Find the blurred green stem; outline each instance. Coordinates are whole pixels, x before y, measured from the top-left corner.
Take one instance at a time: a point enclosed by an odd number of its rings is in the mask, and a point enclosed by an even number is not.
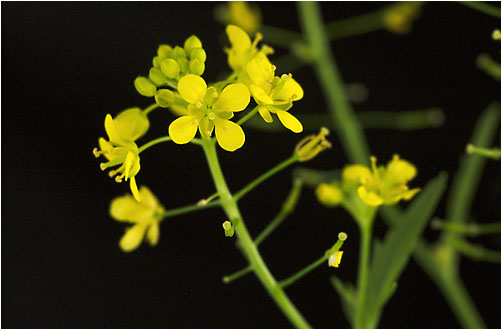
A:
[[[500,18],[501,16],[501,9],[485,3],[480,1],[458,1],[458,3],[476,10],[493,17]]]
[[[328,38],[323,26],[318,2],[299,2],[298,5],[302,27],[306,35],[309,44],[315,57],[314,66],[324,94],[327,99],[336,129],[344,148],[348,155],[351,162],[362,164],[368,164],[369,160],[369,151],[362,129],[346,96],[344,84],[336,66],[329,44]]]
[[[365,328],[367,315],[364,315],[366,301],[368,290],[369,263],[371,242],[372,230],[372,219],[371,221],[359,222],[360,226],[360,240],[359,263],[358,270],[357,293],[357,305],[354,323],[355,328]]]
[[[466,224],[460,223],[454,223],[446,221],[442,221],[439,219],[434,219],[431,224],[431,228],[438,230],[445,230],[453,232],[460,234],[464,234],[470,236],[477,236],[487,234],[493,234],[500,233],[501,229],[501,225],[500,222],[494,223],[481,224],[475,223]]]

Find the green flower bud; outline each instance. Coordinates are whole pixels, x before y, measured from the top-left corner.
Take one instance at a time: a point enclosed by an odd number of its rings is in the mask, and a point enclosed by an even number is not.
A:
[[[166,108],[171,106],[175,101],[175,96],[174,94],[171,90],[167,89],[161,89],[159,90],[158,90],[155,96],[155,100],[157,104],[161,107]]]
[[[181,72],[186,73],[188,72],[189,67],[189,63],[187,58],[183,57],[180,57],[176,58],[176,60],[179,65],[180,69]]]
[[[202,75],[205,69],[205,64],[200,61],[201,60],[196,59],[192,59],[189,63],[189,69],[190,73],[192,73],[196,75]]]
[[[140,76],[135,79],[134,84],[137,91],[142,95],[147,97],[151,97],[155,95],[157,88],[149,79],[145,77]]]
[[[160,45],[157,51],[158,56],[162,58],[166,58],[170,57],[173,51],[173,49],[171,46],[163,44],[164,45]]]
[[[160,67],[163,74],[169,78],[174,79],[178,77],[180,71],[180,67],[176,60],[170,58],[168,59],[164,59],[161,63]]]
[[[199,59],[203,64],[206,60],[206,52],[201,48],[195,48],[191,51],[190,55],[190,59]]]
[[[194,35],[191,36],[185,40],[184,47],[185,52],[186,50],[186,54],[191,54],[191,51],[195,48],[202,48],[202,44],[198,37]]]
[[[178,46],[176,46],[171,54],[170,58],[186,58],[187,56],[187,55],[184,49]]]
[[[152,64],[153,62],[153,67],[160,68],[160,65],[163,59],[163,58],[159,56],[155,56],[153,59]]]
[[[157,86],[161,86],[166,79],[166,77],[159,68],[154,67],[150,69],[149,75],[149,79],[154,82]]]

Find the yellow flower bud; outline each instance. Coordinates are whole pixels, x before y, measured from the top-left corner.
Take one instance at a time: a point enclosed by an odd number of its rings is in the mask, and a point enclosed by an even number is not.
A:
[[[329,130],[323,126],[317,135],[312,135],[307,137],[298,143],[295,149],[295,152],[298,156],[301,162],[307,161],[313,158],[318,154],[326,149],[331,148],[331,144],[325,137],[329,134]]]
[[[497,29],[493,31],[492,35],[492,39],[495,40],[501,40],[501,31]]]
[[[185,40],[184,47],[186,54],[191,54],[192,50],[196,48],[202,48],[202,44],[200,40],[197,36],[193,35],[191,36]]]
[[[343,200],[343,194],[340,188],[332,184],[323,183],[318,185],[315,191],[318,201],[322,204],[327,207],[334,207],[340,204]]]
[[[191,59],[189,63],[189,72],[200,76],[201,75],[204,73],[205,68],[205,64],[199,60],[197,59]]]
[[[179,57],[186,58],[187,56],[187,54],[184,49],[178,46],[176,46],[171,54],[171,56],[169,57],[176,58],[181,58]]]
[[[164,82],[166,80],[166,76],[162,73],[161,69],[154,67],[150,69],[149,75],[149,79],[153,82],[158,86],[161,86]]]
[[[180,71],[183,73],[187,73],[189,69],[189,63],[187,58],[183,57],[180,57],[176,58],[176,60],[179,65],[180,69]]]
[[[160,65],[161,70],[163,74],[169,78],[173,79],[177,78],[180,72],[180,67],[176,60],[172,59],[173,58],[169,58],[163,60]]]
[[[158,90],[155,96],[155,100],[157,104],[161,107],[166,108],[170,107],[175,101],[175,97],[174,93],[170,90],[166,89],[161,89],[159,90]]]
[[[201,48],[195,48],[191,51],[190,55],[190,59],[197,59],[203,63],[206,61],[207,56],[205,50]]]
[[[171,46],[167,45],[163,44],[165,45],[160,45],[157,51],[158,56],[162,58],[166,58],[170,57],[173,51],[173,49]]]
[[[160,68],[161,63],[163,59],[163,58],[159,56],[155,56],[152,61],[153,67]]]
[[[139,76],[135,79],[134,84],[136,89],[141,95],[149,97],[154,96],[156,92],[157,88],[148,78]]]

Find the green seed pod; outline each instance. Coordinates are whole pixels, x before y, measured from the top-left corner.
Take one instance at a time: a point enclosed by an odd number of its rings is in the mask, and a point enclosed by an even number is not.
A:
[[[154,67],[150,69],[149,75],[149,79],[153,82],[158,86],[161,86],[166,79],[166,77],[159,68]]]
[[[197,36],[193,35],[191,36],[185,40],[184,47],[185,52],[186,50],[186,54],[191,54],[191,51],[195,48],[202,48],[202,44],[200,40]]]
[[[164,45],[160,45],[157,51],[158,56],[162,58],[166,58],[170,57],[173,51],[173,49],[171,46],[163,44]]]
[[[153,67],[160,68],[160,65],[163,59],[163,58],[159,56],[155,56],[153,59]]]
[[[175,101],[175,97],[174,93],[170,90],[166,89],[160,89],[162,90],[158,90],[155,96],[155,100],[157,104],[161,107],[166,108],[171,106]]]
[[[203,64],[206,60],[206,52],[201,48],[195,48],[191,51],[190,55],[190,59],[199,59]]]
[[[134,84],[137,91],[142,95],[147,97],[151,97],[155,95],[157,88],[149,79],[145,77],[140,76],[135,79]]]
[[[201,60],[196,59],[192,59],[189,63],[189,72],[199,76],[203,74],[205,69],[205,64],[200,61]]]
[[[189,63],[187,58],[183,57],[180,57],[176,58],[176,60],[179,65],[180,69],[180,71],[183,73],[187,73],[189,68]]]
[[[161,63],[160,67],[163,74],[169,78],[174,79],[178,77],[180,71],[180,67],[176,60],[170,58],[168,59],[164,59]]]
[[[181,57],[182,58],[186,58],[187,56],[187,55],[184,49],[178,46],[176,46],[173,51],[170,57],[173,58],[177,58]]]

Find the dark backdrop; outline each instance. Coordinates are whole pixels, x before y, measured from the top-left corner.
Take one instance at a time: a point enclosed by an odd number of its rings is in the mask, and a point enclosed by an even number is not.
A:
[[[290,327],[253,275],[225,286],[220,278],[246,265],[232,240],[224,237],[221,227],[223,212],[215,209],[168,219],[162,223],[160,244],[154,249],[145,244],[131,254],[122,254],[117,245],[125,226],[108,218],[109,200],[128,191],[127,184],[116,184],[100,171],[91,151],[104,134],[103,119],[107,112],[114,114],[130,106],[146,107],[152,101],[136,93],[132,82],[137,75],[146,75],[159,43],[181,44],[191,33],[200,36],[208,55],[204,77],[210,81],[227,68],[224,52],[224,28],[213,20],[214,3],[2,3],[2,327],[211,327]],[[427,4],[411,34],[400,36],[381,31],[331,44],[346,83],[363,82],[369,89],[369,99],[355,110],[404,110],[440,106],[447,117],[441,128],[409,132],[366,130],[372,152],[384,163],[395,152],[416,164],[420,173],[411,186],[422,186],[443,169],[453,175],[478,115],[489,102],[500,98],[500,84],[474,67],[475,58],[481,51],[499,57],[501,43],[490,40],[491,31],[501,25],[498,20],[452,2]],[[327,278],[334,273],[346,281],[356,281],[358,238],[356,226],[344,211],[319,207],[310,189],[305,189],[295,213],[260,247],[264,258],[277,278],[283,278],[314,260],[333,243],[339,230],[349,233],[342,265],[338,270],[321,267],[287,290],[292,300],[315,327],[347,327],[338,299]],[[190,204],[215,192],[201,151],[194,145],[162,144],[142,154],[139,183],[148,185],[168,209]],[[380,327],[459,327],[445,302],[431,281],[412,260],[399,281],[399,288],[385,310]],[[263,133],[247,129],[245,146],[234,154],[220,151],[222,166],[233,191],[290,155],[291,150],[303,135]],[[462,259],[461,273],[488,326],[500,328],[500,266]],[[286,170],[254,191],[240,205],[252,234],[258,233],[278,210],[290,187],[291,170]],[[471,213],[481,222],[498,221],[500,212],[500,163],[489,161]],[[305,98],[292,109],[296,113],[325,112],[324,100],[311,68],[304,67],[293,73],[305,90]],[[265,23],[299,31],[295,6],[291,3],[260,3]],[[321,3],[326,21],[371,11],[382,3]],[[348,161],[335,134],[330,135],[334,148],[306,165],[320,169],[340,168]],[[152,128],[142,142],[166,134],[172,116],[161,109],[151,113]],[[495,235],[480,240],[488,247],[499,249],[500,239]],[[386,230],[380,219],[376,224],[376,234],[381,236]],[[438,235],[428,228],[427,237],[432,240]],[[444,200],[436,215],[444,216]]]

